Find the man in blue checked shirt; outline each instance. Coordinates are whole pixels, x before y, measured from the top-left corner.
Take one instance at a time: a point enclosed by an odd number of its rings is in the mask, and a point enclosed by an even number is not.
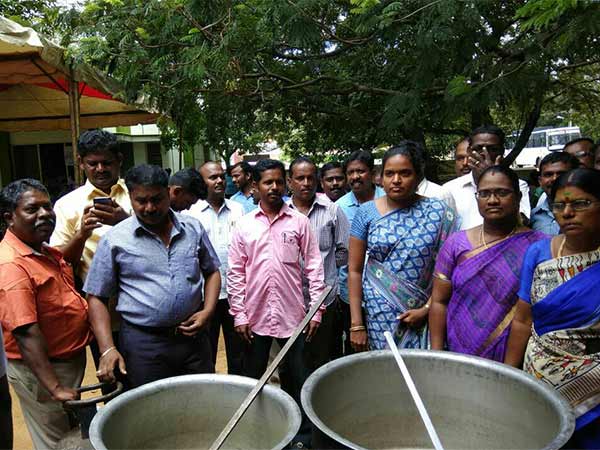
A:
[[[127,174],[125,180],[135,214],[110,230],[100,241],[83,289],[89,296],[104,300],[116,293],[118,299],[116,309],[122,319],[119,348],[127,366],[127,379],[131,388],[163,378],[192,373],[213,373],[214,369],[207,331],[210,319],[215,309],[220,289],[219,260],[202,225],[196,219],[173,212],[169,206],[168,174],[158,166],[142,165],[132,168]],[[105,320],[110,321],[107,311],[103,311]],[[104,307],[102,302],[92,302],[100,307]],[[111,349],[99,349],[105,354]]]

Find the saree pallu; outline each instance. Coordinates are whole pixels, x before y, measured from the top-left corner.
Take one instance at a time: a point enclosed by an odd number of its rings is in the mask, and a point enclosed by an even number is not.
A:
[[[525,356],[524,370],[553,387],[567,399],[573,408],[576,418],[576,431],[600,419],[600,296],[598,289],[600,278],[600,251],[586,253],[558,258],[543,262],[536,267],[531,290],[531,297],[533,325]]]
[[[439,249],[449,233],[454,232],[456,225],[456,214],[445,203],[434,199],[422,199],[410,207],[393,211],[377,219],[370,225],[367,240],[368,259],[363,278],[363,304],[366,314],[366,323],[370,349],[384,349],[388,347],[383,332],[388,331],[393,332],[397,345],[401,348],[428,348],[428,336],[426,324],[419,329],[412,329],[399,321],[398,316],[410,309],[420,308],[427,302],[431,289],[431,282],[435,258]]]
[[[478,356],[497,361],[503,362],[511,323],[516,310],[517,294],[520,283],[520,273],[524,256],[529,245],[546,236],[541,233],[533,231],[526,231],[512,236],[487,249],[476,249],[462,255],[452,273],[452,295],[447,307],[447,343],[449,351]]]

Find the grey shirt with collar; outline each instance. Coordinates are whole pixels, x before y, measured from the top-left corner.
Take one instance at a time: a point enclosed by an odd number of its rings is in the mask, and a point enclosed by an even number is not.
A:
[[[219,269],[219,260],[201,223],[196,219],[169,211],[173,225],[168,248],[158,236],[146,228],[135,215],[114,226],[100,241],[94,257],[83,289],[86,293],[104,298],[117,294],[117,309],[125,321],[141,326],[160,327],[176,326],[201,309],[204,280],[202,274],[210,274]]]
[[[320,253],[323,261],[325,281],[327,285],[332,286],[332,290],[329,295],[325,303],[326,307],[335,300],[338,290],[338,269],[347,264],[348,260],[349,223],[344,213],[340,207],[324,196],[316,195],[309,210],[308,217],[312,228],[318,240]],[[303,282],[305,300],[309,300],[306,279]],[[291,209],[298,210],[293,203],[293,197],[287,202]]]

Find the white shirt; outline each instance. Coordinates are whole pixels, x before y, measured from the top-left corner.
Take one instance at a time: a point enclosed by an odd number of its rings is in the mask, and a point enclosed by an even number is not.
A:
[[[454,198],[450,192],[444,187],[431,181],[424,178],[419,184],[416,193],[424,197],[433,198],[444,201],[449,207],[456,211],[456,206]]]
[[[218,213],[213,209],[207,201],[203,200],[199,200],[187,210],[181,212],[197,219],[198,219],[206,230],[210,241],[221,263],[220,269],[221,279],[221,288],[219,299],[227,299],[227,288],[226,284],[228,265],[228,253],[230,241],[236,223],[244,214],[244,208],[242,204],[231,200],[225,199]]]
[[[456,206],[456,211],[461,219],[460,229],[464,230],[483,224],[483,218],[479,212],[475,195],[477,188],[472,173],[470,173],[447,182],[443,185],[453,196]],[[529,218],[531,210],[529,199],[529,185],[523,180],[519,180],[519,186],[522,197],[520,203],[520,212]]]

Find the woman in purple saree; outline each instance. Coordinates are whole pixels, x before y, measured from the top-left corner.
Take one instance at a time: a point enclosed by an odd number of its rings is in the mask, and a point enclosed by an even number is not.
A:
[[[577,169],[559,177],[552,189],[552,209],[563,234],[537,242],[528,249],[523,265],[517,312],[511,330],[505,362],[516,367],[521,367],[537,379],[554,388],[568,400],[576,417],[576,431],[565,447],[581,449],[600,449],[600,295],[598,291],[600,277],[600,172],[592,169]]]
[[[531,243],[541,239],[544,235],[519,225],[519,202],[520,198],[518,178],[512,170],[497,166],[493,166],[483,172],[479,180],[477,193],[479,210],[484,219],[483,225],[453,234],[446,242],[440,251],[436,263],[429,321],[432,349],[441,350],[445,348],[455,352],[479,356],[498,361],[503,361],[511,322],[516,308],[520,271],[525,251]]]

